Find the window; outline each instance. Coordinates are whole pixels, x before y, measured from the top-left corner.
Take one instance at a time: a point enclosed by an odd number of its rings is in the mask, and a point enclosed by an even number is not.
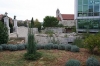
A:
[[[82,6],[78,6],[78,12],[82,12]]]
[[[99,5],[99,4],[95,5],[94,6],[94,12],[99,12],[99,8],[100,10]]]
[[[88,0],[83,0],[83,4],[86,5],[88,4]]]
[[[100,4],[100,0],[94,0],[94,4]]]
[[[93,5],[89,5],[89,12],[93,12]]]
[[[94,16],[99,16],[99,8],[100,10],[99,4],[95,4],[94,7]]]
[[[88,13],[88,16],[93,16],[93,12],[89,12],[91,13]]]
[[[88,9],[88,5],[83,5],[83,16],[87,16]]]
[[[89,5],[93,5],[94,4],[94,0],[89,0],[88,4],[89,2]]]
[[[82,0],[78,0],[78,5],[82,5]]]
[[[82,16],[82,6],[78,6],[78,16]]]

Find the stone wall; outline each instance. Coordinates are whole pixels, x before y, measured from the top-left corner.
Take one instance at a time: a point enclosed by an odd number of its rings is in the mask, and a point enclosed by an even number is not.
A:
[[[64,21],[59,21],[59,24],[63,24],[65,26],[70,26],[68,27],[75,26],[75,20],[62,20]]]
[[[55,33],[63,33],[63,29],[65,28],[59,27],[49,27],[45,28],[44,32],[45,30],[45,32],[49,30],[53,31]]]

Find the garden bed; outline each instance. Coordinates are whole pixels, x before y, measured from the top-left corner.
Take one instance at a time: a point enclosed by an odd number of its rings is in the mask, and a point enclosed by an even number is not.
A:
[[[24,59],[23,56],[25,52],[26,54],[26,50],[18,51],[10,52],[12,51],[4,51],[0,52],[0,63],[1,65],[0,66],[65,66],[65,63],[70,59],[76,59],[80,61],[81,62],[81,66],[86,66],[85,63],[86,65],[86,61],[88,58],[89,57],[92,55],[88,53],[88,50],[82,48],[81,47],[80,52],[76,52],[76,53],[68,51],[60,50],[55,50],[57,49],[53,50],[38,50],[38,52],[41,52],[43,56],[41,56],[43,57],[39,59],[41,60],[33,61],[29,61]],[[95,56],[99,61],[100,61],[100,56]]]

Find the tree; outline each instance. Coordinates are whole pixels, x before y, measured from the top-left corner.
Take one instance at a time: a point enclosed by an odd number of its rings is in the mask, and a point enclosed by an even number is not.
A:
[[[30,28],[34,26],[34,24],[32,23],[29,25],[31,26],[28,30],[28,42],[27,49],[27,53],[25,53],[24,58],[28,60],[36,60],[40,58],[41,56],[42,55],[38,52],[37,51],[35,38],[33,33],[33,29],[32,31],[33,28]],[[31,22],[33,20],[32,18]]]
[[[39,33],[41,29],[41,24],[38,20],[37,18],[34,22],[34,27],[38,28]]]
[[[34,26],[34,21],[32,16],[31,23],[30,27],[33,28]]]
[[[4,44],[8,42],[8,30],[6,26],[0,21],[0,44]]]
[[[46,27],[54,27],[58,25],[59,21],[57,20],[58,19],[52,16],[46,16],[43,21],[43,26]]]

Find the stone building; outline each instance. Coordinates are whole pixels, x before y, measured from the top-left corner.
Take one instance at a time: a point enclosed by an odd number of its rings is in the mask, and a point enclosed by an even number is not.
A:
[[[59,9],[57,9],[56,12],[56,16],[59,21],[59,24],[64,24],[62,25],[66,26],[70,27],[75,26],[74,14],[61,14]]]

